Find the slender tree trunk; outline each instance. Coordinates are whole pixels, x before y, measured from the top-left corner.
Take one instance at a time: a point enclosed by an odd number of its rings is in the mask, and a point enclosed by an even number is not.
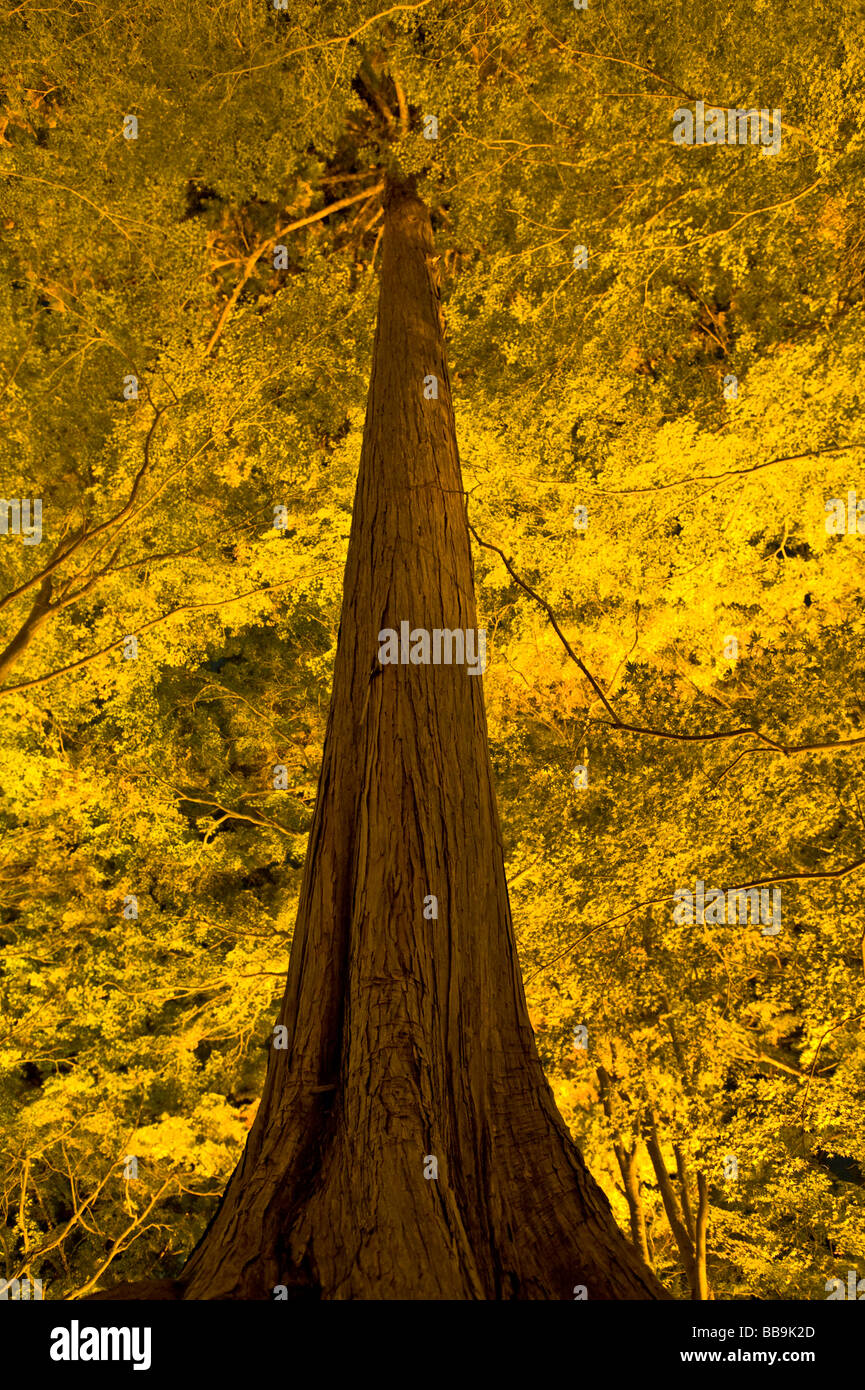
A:
[[[577,1284],[593,1299],[669,1298],[615,1224],[608,1202],[587,1171],[556,1108],[538,1059],[517,961],[488,749],[481,679],[462,665],[378,664],[380,629],[477,629],[473,577],[429,214],[409,187],[391,180],[387,188],[379,315],[323,761],[280,1023],[288,1046],[271,1052],[263,1098],[244,1152],[216,1215],[180,1278],[182,1297],[269,1299],[280,1284],[294,1297],[337,1299],[573,1299]]]
[[[638,1167],[639,1150],[636,1145],[626,1153],[626,1170],[623,1175],[625,1190],[628,1202],[631,1222],[632,1239],[639,1250],[644,1261],[651,1266],[651,1262]]]
[[[688,1166],[681,1145],[673,1144],[673,1150],[676,1162],[676,1166],[681,1195],[682,1207],[686,1226],[692,1243],[696,1244],[696,1228],[690,1199]]]
[[[701,1300],[711,1300],[714,1296],[709,1285],[707,1267],[707,1239],[709,1215],[709,1195],[707,1178],[702,1171],[698,1171],[697,1179],[698,1187],[698,1208],[696,1224],[695,1253],[697,1285],[697,1297]]]
[[[648,1127],[646,1135],[646,1145],[656,1176],[668,1222],[676,1243],[687,1278],[692,1299],[700,1299],[695,1244],[692,1240],[668,1172],[658,1136],[657,1115],[652,1108],[648,1112]]]
[[[618,1123],[616,1097],[613,1082],[605,1067],[598,1065],[597,1072],[602,1102],[605,1114],[613,1129],[613,1146],[621,1174],[624,1192],[628,1207],[632,1242],[640,1252],[645,1263],[650,1264],[650,1259],[644,1208],[641,1195],[638,1165],[638,1145],[625,1146]]]

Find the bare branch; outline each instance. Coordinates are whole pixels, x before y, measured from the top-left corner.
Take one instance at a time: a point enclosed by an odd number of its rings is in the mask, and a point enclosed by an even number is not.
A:
[[[752,724],[735,729],[710,733],[687,733],[635,725],[620,719],[597,681],[567,641],[549,604],[517,574],[508,558],[499,547],[482,539],[470,522],[468,528],[478,543],[498,554],[516,583],[544,610],[567,653],[586,677],[611,717],[611,723],[601,720],[592,721],[625,732],[678,742],[710,743],[746,736],[755,737],[764,746],[743,750],[747,752],[772,752],[787,755],[816,751],[826,751],[856,746],[865,743],[865,736],[856,736],[835,740],[788,745],[771,738]],[[736,765],[734,761],[726,771]]]
[[[42,686],[59,677],[81,668],[122,647],[128,636],[136,636],[182,613],[220,608],[258,594],[272,592],[288,584],[296,585],[299,578],[293,577],[218,600],[195,604],[180,605],[138,627],[109,645],[78,660],[43,676],[0,689],[0,698]]]
[[[668,483],[645,488],[625,489],[597,489],[599,495],[607,496],[645,495],[672,489],[689,484],[724,480],[733,477],[744,476],[781,463],[806,460],[812,458],[852,450],[865,448],[865,442],[854,442],[842,445],[834,445],[776,458],[741,469],[735,469],[712,475],[694,475]]]
[[[578,939],[525,978],[525,985],[555,965],[562,959],[576,950],[581,943],[597,931],[621,921],[642,910],[675,901],[675,894],[668,894],[632,904],[623,910],[589,928]],[[865,866],[865,857],[839,869],[813,872],[798,872],[775,875],[744,883],[731,885],[720,890],[724,895],[752,888],[765,887],[787,882],[832,880],[842,878]]]
[[[245,262],[242,276],[225,305],[213,333],[210,338],[204,351],[205,357],[210,354],[218,341],[243,289],[255,270],[255,266],[263,254],[275,245],[281,236],[321,220],[333,213],[357,202],[370,198],[383,191],[385,184],[379,183],[372,187],[332,203],[312,214],[281,227],[269,238],[257,244]]]

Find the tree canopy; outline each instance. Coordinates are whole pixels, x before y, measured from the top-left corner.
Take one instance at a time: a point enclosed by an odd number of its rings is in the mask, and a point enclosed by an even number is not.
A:
[[[714,1297],[825,1298],[826,1281],[858,1266],[865,1241],[865,1010],[863,584],[865,239],[863,179],[865,19],[829,4],[589,2],[356,4],[228,0],[217,8],[70,2],[59,11],[19,5],[3,19],[0,399],[3,497],[41,500],[41,535],[0,534],[2,1145],[0,1216],[6,1276],[43,1277],[48,1297],[80,1296],[113,1280],[180,1266],[203,1230],[252,1122],[284,978],[321,754],[372,348],[385,172],[413,175],[435,226],[458,436],[488,661],[484,683],[515,922],[533,1024],[557,1102],[617,1214],[670,1288],[688,1297],[700,1210],[707,1224],[707,1278]],[[781,146],[674,143],[674,112],[696,105],[781,112]],[[781,927],[674,920],[674,893],[758,884],[781,893]]]

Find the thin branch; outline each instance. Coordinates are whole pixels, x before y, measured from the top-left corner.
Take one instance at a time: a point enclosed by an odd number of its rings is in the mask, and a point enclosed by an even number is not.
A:
[[[678,742],[710,743],[746,736],[751,736],[759,740],[763,747],[744,750],[748,752],[768,751],[788,755],[804,752],[831,750],[865,744],[865,735],[830,741],[787,745],[771,738],[754,725],[744,726],[737,729],[707,733],[686,733],[636,725],[620,719],[598,682],[575,652],[565,637],[549,604],[517,574],[504,552],[497,546],[481,538],[470,522],[468,528],[478,544],[493,551],[499,555],[513,579],[546,613],[552,626],[569,656],[585,676],[611,716],[611,724],[601,719],[593,722],[621,731]]]
[[[394,70],[391,70],[391,75],[396,93],[400,120],[401,132],[404,136],[408,131],[409,125],[409,111],[404,89],[399,76]]]
[[[43,676],[0,689],[0,698],[44,685],[60,676],[81,668],[122,647],[128,636],[136,636],[172,618],[180,613],[220,608],[254,595],[273,592],[287,584],[296,584],[299,580],[295,577],[247,591],[219,600],[196,604],[180,605],[138,627],[109,645],[78,660]]]
[[[430,0],[419,0],[414,4],[396,4],[368,19],[356,29],[347,35],[342,35],[308,44],[286,52],[282,51],[274,58],[251,67],[229,70],[214,74],[205,85],[217,78],[245,76],[278,65],[282,65],[291,57],[341,44],[344,51],[350,42],[378,21],[388,17],[394,13],[404,11],[414,11],[425,7]]]
[[[210,807],[225,813],[217,824],[221,824],[227,819],[246,821],[254,825],[265,828],[269,827],[275,829],[288,838],[295,838],[294,833],[267,817],[256,817],[225,806],[217,801],[187,794],[180,789],[172,787],[178,797],[194,805]]]
[[[152,1209],[161,1199],[166,1190],[176,1179],[172,1173],[164,1182],[138,1217],[127,1226],[113,1242],[106,1258],[99,1266],[91,1278],[85,1283],[83,1287],[70,1295],[70,1299],[75,1300],[83,1298],[97,1283],[117,1255],[124,1252],[128,1248],[129,1242],[122,1243],[139,1228]]]
[[[39,572],[0,599],[0,611],[28,590],[44,581],[73,554],[87,542],[125,520],[133,510],[138,494],[151,465],[150,449],[155,429],[163,415],[174,406],[175,402],[170,402],[166,405],[158,408],[145,438],[143,461],[135,476],[129,496],[125,504],[115,515],[88,531],[83,526],[69,546],[59,547],[51,561]]]
[[[824,455],[865,448],[865,441],[825,447],[776,458],[741,469],[735,469],[712,475],[695,475],[672,482],[644,488],[626,489],[596,489],[599,495],[606,496],[646,495],[695,483],[718,481],[733,477],[744,476],[778,464],[804,460]]]
[[[799,1114],[799,1122],[803,1129],[805,1110],[816,1069],[818,1059],[824,1043],[831,1033],[842,1027],[847,1023],[857,1021],[865,1016],[865,1010],[845,1016],[828,1027],[820,1038],[810,1070]]]
[[[582,942],[599,930],[645,909],[675,901],[675,894],[667,894],[662,896],[632,904],[625,909],[591,927],[563,950],[525,978],[525,985],[575,951]],[[865,857],[839,869],[816,872],[799,872],[775,875],[744,883],[731,885],[720,890],[725,895],[753,888],[770,886],[786,882],[805,881],[822,881],[842,878],[865,866]]]
[[[383,191],[385,184],[379,183],[372,187],[332,203],[312,214],[281,227],[269,238],[257,244],[245,263],[242,276],[225,305],[212,335],[204,351],[205,357],[210,354],[218,341],[243,289],[254,272],[256,264],[264,253],[275,245],[280,237],[325,218],[331,214],[355,203],[370,198]]]
[[[705,734],[691,734],[660,730],[631,724],[621,720],[596,679],[573,649],[563,633],[549,604],[517,574],[504,552],[497,546],[481,538],[470,522],[467,527],[480,545],[493,551],[499,555],[513,579],[546,613],[550,622],[567,653],[587,679],[611,718],[611,728],[679,742],[711,742],[750,735],[759,739],[778,751],[782,751],[782,746],[752,726],[746,726],[739,729]]]
[[[472,525],[468,522],[468,527],[478,544],[493,551],[499,555],[515,582],[541,606],[546,613],[550,622],[568,654],[586,678],[609,714],[617,728],[620,722],[616,713],[598,682],[573,650],[564,635],[549,604],[525,583],[515,571],[507,557],[501,549],[493,544],[482,539]]]

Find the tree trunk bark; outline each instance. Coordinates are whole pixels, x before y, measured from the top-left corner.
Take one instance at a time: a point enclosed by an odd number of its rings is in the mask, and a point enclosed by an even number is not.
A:
[[[579,1284],[591,1299],[659,1299],[669,1297],[621,1232],[561,1120],[539,1062],[518,966],[488,749],[481,679],[462,665],[378,664],[380,629],[477,629],[472,568],[429,214],[409,185],[390,180],[387,187],[380,304],[325,747],[280,1023],[288,1046],[271,1051],[263,1098],[243,1155],[213,1221],[180,1277],[185,1299],[270,1299],[281,1284],[289,1296],[334,1299],[572,1299]]]

